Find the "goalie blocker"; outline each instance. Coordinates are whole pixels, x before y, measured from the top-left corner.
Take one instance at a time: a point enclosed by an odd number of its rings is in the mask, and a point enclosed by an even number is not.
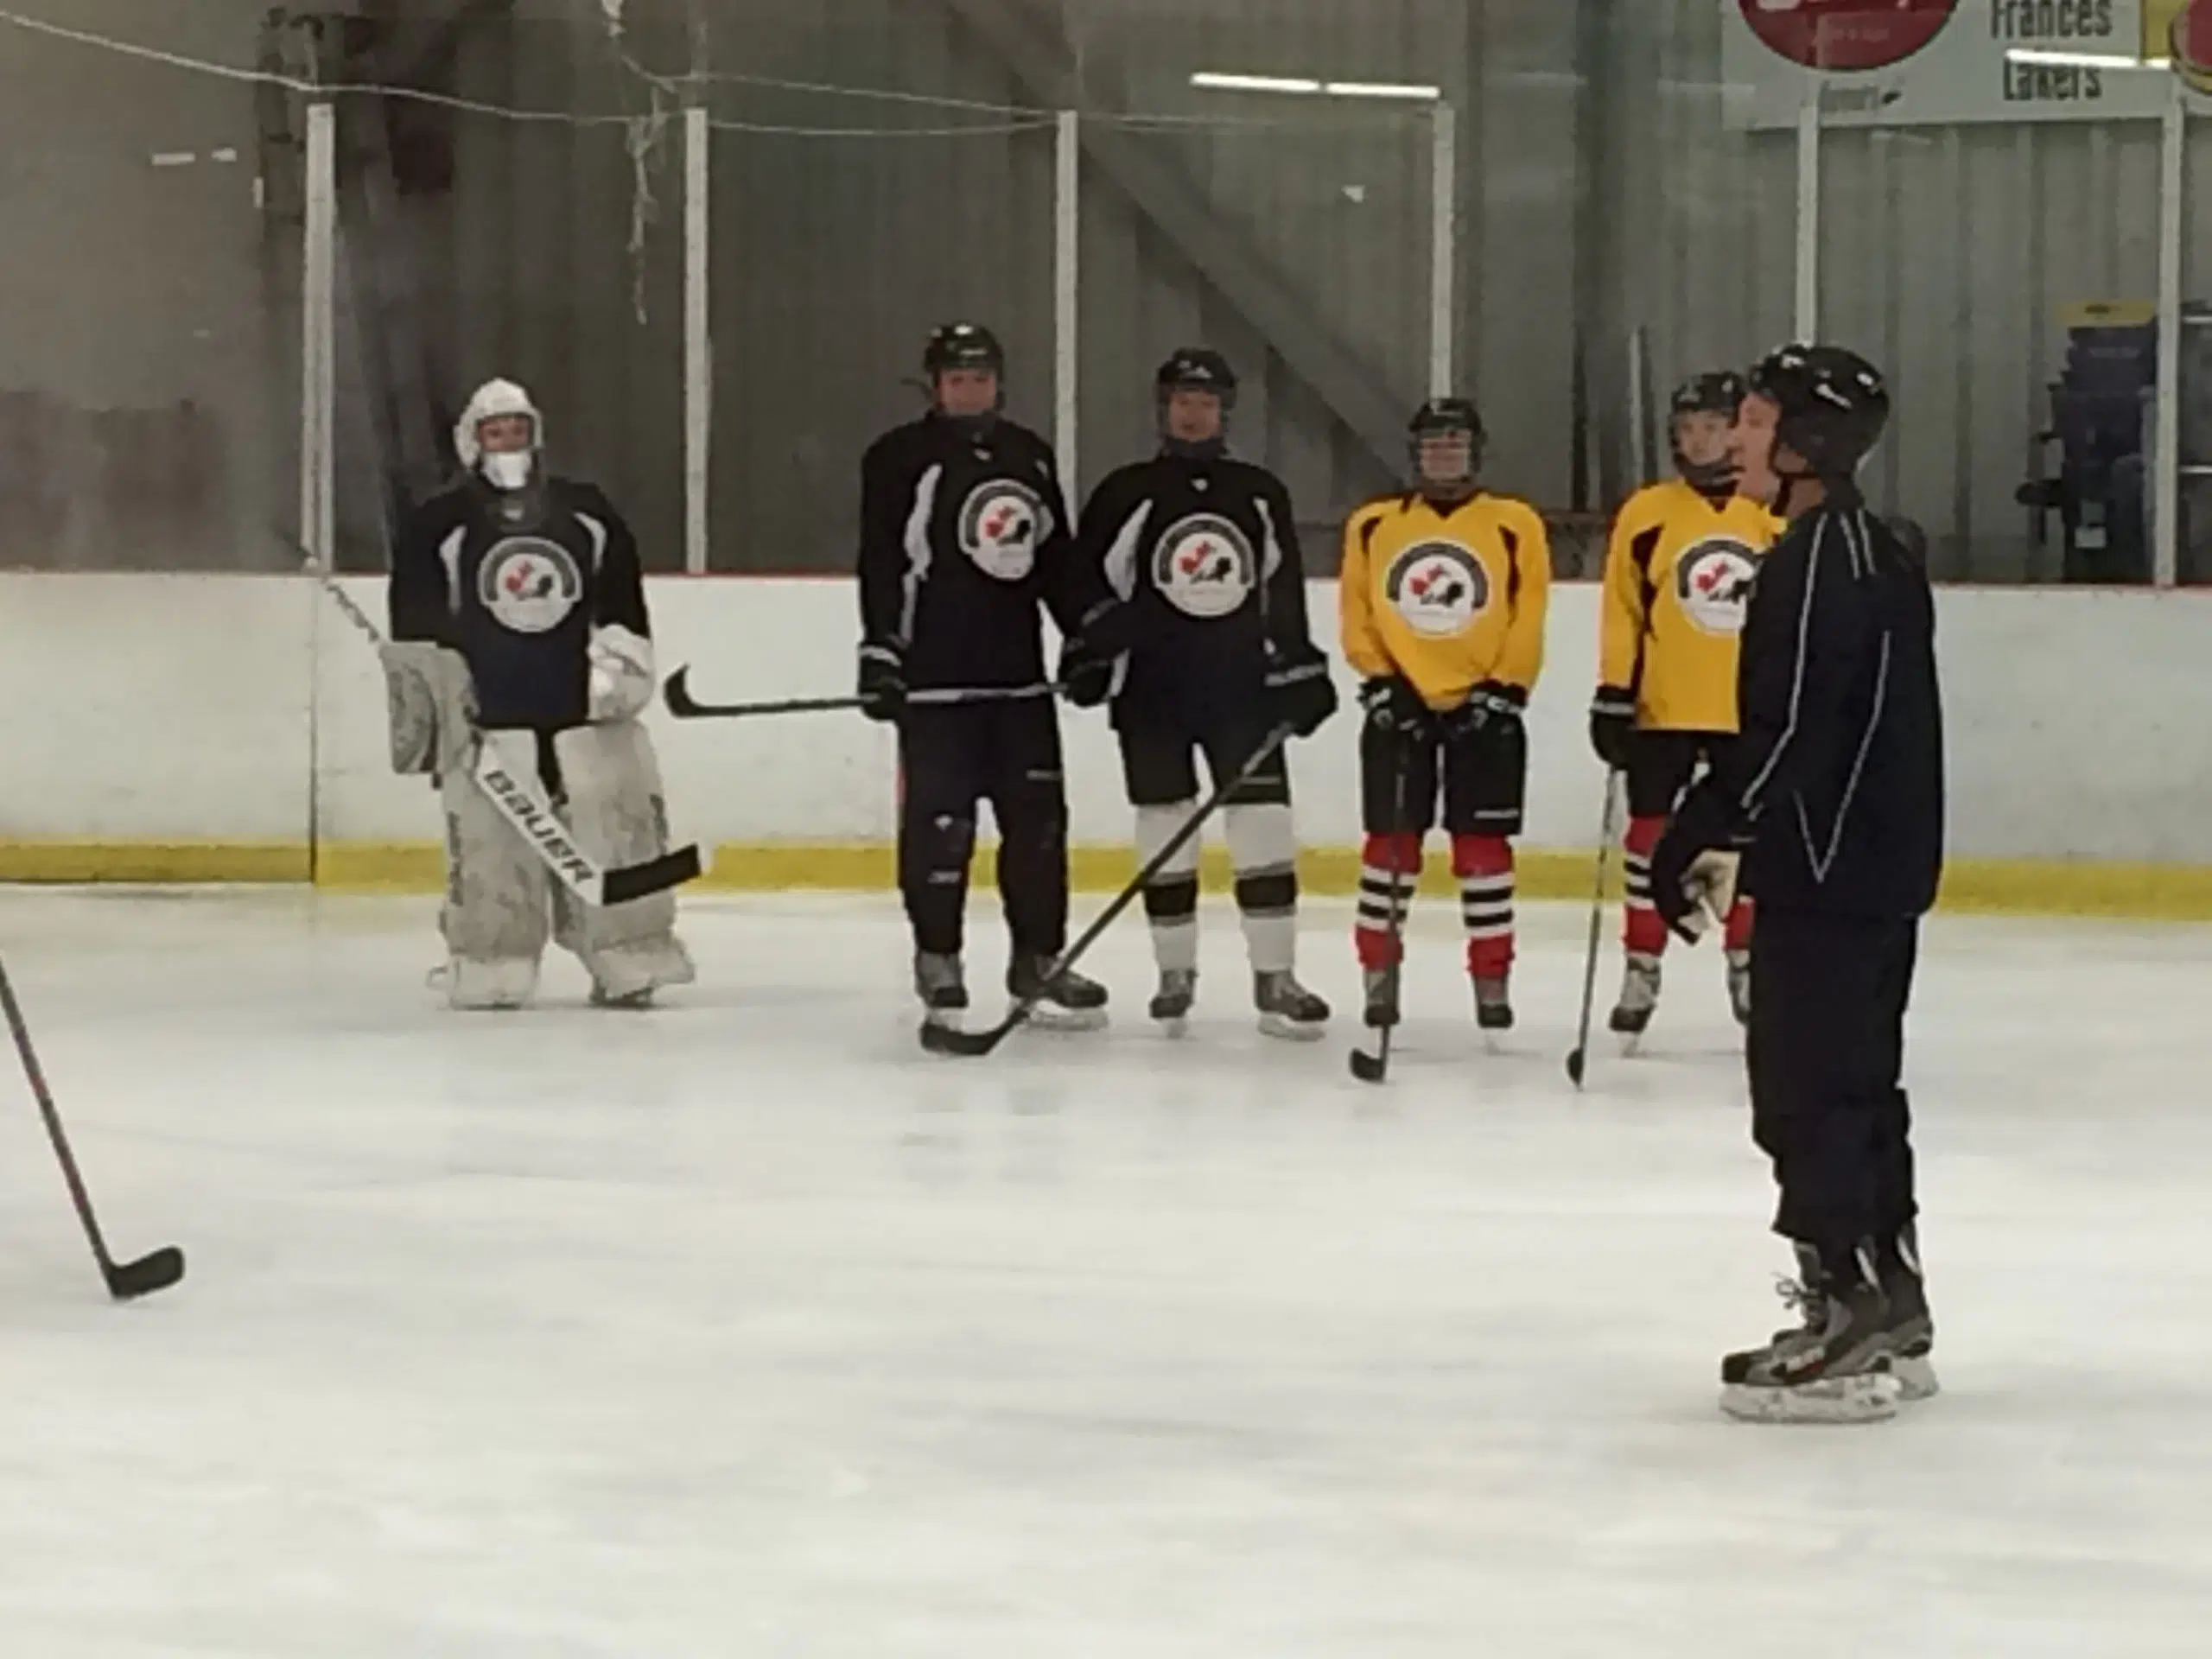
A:
[[[383,652],[391,696],[394,770],[437,779],[447,826],[448,892],[440,923],[448,950],[448,997],[457,1008],[513,1008],[531,1000],[549,938],[584,962],[600,1003],[641,1007],[662,988],[690,982],[696,970],[674,931],[673,883],[698,872],[696,852],[670,853],[664,792],[650,738],[637,720],[655,692],[652,652],[638,552],[629,530],[597,489],[543,474],[538,414],[521,388],[495,380],[475,393],[454,435],[468,478],[412,515],[396,556],[390,593],[394,642]]]

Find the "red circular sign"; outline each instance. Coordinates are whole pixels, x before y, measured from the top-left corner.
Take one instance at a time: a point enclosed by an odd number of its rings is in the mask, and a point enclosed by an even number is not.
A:
[[[1747,24],[1769,48],[1807,67],[1834,71],[1864,71],[1886,67],[1910,57],[1934,39],[1957,10],[1959,0],[1738,0]]]
[[[2212,3],[2207,0],[2192,0],[2176,15],[2171,26],[2171,50],[2174,60],[2200,92],[2207,90],[2208,81],[2212,81]]]

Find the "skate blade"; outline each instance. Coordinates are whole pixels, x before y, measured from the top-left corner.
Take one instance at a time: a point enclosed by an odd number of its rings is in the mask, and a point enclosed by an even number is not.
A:
[[[1154,1019],[1162,1035],[1173,1040],[1180,1040],[1188,1036],[1190,1027],[1189,1016],[1176,1016],[1164,1017],[1154,1015]]]
[[[1030,1014],[1027,1023],[1034,1028],[1042,1031],[1068,1033],[1089,1033],[1104,1029],[1109,1022],[1105,1009],[1088,1010],[1050,1009],[1040,1004]]]
[[[1258,1028],[1263,1035],[1287,1041],[1305,1043],[1318,1041],[1325,1035],[1325,1024],[1319,1022],[1298,1022],[1278,1014],[1263,1014],[1259,1017]]]
[[[966,1011],[948,1009],[925,1009],[924,1022],[925,1026],[957,1032],[964,1031]]]
[[[1724,1385],[1720,1402],[1722,1413],[1738,1421],[1787,1425],[1854,1424],[1885,1421],[1897,1415],[1904,1389],[1898,1378],[1887,1373],[1866,1373],[1789,1387],[1767,1387],[1739,1384]]]
[[[1888,1374],[1896,1379],[1900,1387],[1900,1399],[1906,1403],[1915,1403],[1936,1397],[1941,1391],[1941,1385],[1930,1357],[1923,1356],[1917,1357],[1896,1357],[1888,1362]]]

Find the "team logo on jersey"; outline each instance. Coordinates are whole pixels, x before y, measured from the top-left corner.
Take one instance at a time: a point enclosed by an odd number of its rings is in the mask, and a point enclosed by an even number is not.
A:
[[[1397,555],[1386,574],[1385,596],[1414,632],[1427,638],[1451,637],[1465,632],[1491,603],[1491,577],[1477,556],[1466,547],[1452,542],[1433,541],[1419,543]]]
[[[1211,620],[1233,613],[1244,605],[1256,585],[1257,561],[1249,539],[1236,524],[1218,515],[1202,513],[1187,516],[1167,530],[1158,541],[1152,564],[1154,584],[1174,607],[1194,618]]]
[[[1716,636],[1734,637],[1741,632],[1758,569],[1757,556],[1747,544],[1732,538],[1714,537],[1700,541],[1684,551],[1676,562],[1675,574],[1675,595],[1681,610],[1701,632]]]
[[[478,571],[478,596],[485,609],[501,625],[515,632],[535,635],[550,632],[566,620],[582,597],[582,570],[573,555],[559,543],[539,537],[514,537],[499,541],[484,556]]]
[[[1026,483],[1005,477],[987,480],[970,493],[961,512],[958,525],[960,546],[988,575],[1009,582],[1025,580],[1033,569],[1039,548],[1053,530],[1052,516],[1039,493]]]

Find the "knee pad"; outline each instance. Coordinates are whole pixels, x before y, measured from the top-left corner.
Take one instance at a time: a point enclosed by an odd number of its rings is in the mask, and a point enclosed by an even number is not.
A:
[[[669,849],[667,812],[657,760],[648,733],[633,720],[567,728],[553,739],[556,760],[564,785],[563,819],[581,850],[608,868],[640,862],[662,855]],[[690,959],[674,933],[676,896],[668,891],[607,908],[588,906],[564,891],[555,894],[557,939],[582,960],[601,992],[615,999],[690,982],[696,976]]]

